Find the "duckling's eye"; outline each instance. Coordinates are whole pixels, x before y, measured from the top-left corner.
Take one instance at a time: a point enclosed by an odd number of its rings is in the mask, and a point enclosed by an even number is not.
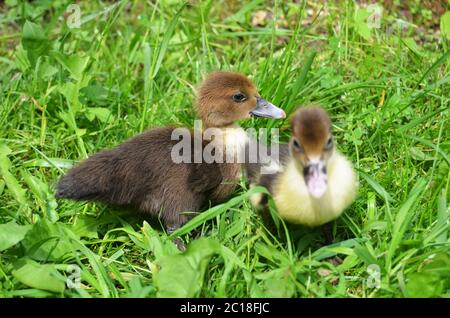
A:
[[[240,93],[237,93],[232,96],[232,97],[235,102],[242,102],[246,100],[246,96],[244,94]]]
[[[326,144],[325,147],[326,150],[330,150],[333,146],[333,140],[331,136],[328,139]]]
[[[294,139],[293,142],[293,147],[295,151],[301,152],[303,149],[299,142],[297,141],[299,140]]]

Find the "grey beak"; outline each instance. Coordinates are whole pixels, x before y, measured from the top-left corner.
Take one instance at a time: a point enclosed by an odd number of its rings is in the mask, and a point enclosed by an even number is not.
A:
[[[256,97],[257,101],[256,107],[250,112],[250,114],[257,117],[276,118],[285,118],[286,116],[285,112],[281,109],[272,104],[264,99],[260,97]]]

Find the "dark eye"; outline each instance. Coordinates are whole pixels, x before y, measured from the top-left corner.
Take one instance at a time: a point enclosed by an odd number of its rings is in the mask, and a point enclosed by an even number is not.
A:
[[[232,96],[232,97],[235,102],[242,102],[246,100],[246,96],[244,94],[240,93],[237,93]]]
[[[333,138],[330,136],[328,139],[326,144],[325,147],[326,150],[330,150],[333,146]]]
[[[297,152],[301,152],[303,149],[299,142],[297,141],[299,140],[294,139],[293,142],[293,146],[294,150],[299,151]]]

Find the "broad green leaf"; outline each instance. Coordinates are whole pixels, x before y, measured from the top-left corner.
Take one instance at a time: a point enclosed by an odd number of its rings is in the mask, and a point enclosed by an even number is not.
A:
[[[409,276],[406,285],[407,296],[415,298],[422,298],[439,297],[443,291],[445,282],[437,275],[431,275],[427,273],[414,273]]]
[[[6,156],[10,154],[11,154],[12,150],[7,146],[3,143],[1,143],[0,146],[0,155],[2,155]]]
[[[350,269],[356,267],[361,262],[359,258],[356,254],[354,255],[350,255],[346,257],[345,258],[342,264],[338,265],[337,268],[339,272],[346,272]]]
[[[24,39],[41,40],[45,40],[48,38],[47,37],[44,31],[41,26],[35,23],[31,22],[27,20],[24,25],[23,27],[22,38]]]
[[[339,75],[335,75],[329,74],[329,75],[322,78],[320,84],[321,82],[321,87],[325,88],[326,89],[335,87],[342,83],[343,78]]]
[[[128,293],[126,297],[133,298],[141,298],[148,297],[149,294],[154,293],[155,288],[151,285],[143,286],[139,277],[133,277],[128,283],[130,291]]]
[[[80,90],[81,95],[83,99],[83,100],[87,100],[92,102],[96,104],[103,105],[107,103],[108,102],[107,98],[108,98],[109,91],[102,86],[98,84],[93,84],[85,87]],[[87,101],[83,101],[84,104]]]
[[[12,195],[22,207],[28,206],[27,200],[25,196],[25,189],[23,189],[15,177],[9,170],[11,167],[11,162],[7,156],[12,152],[6,145],[2,144],[0,146],[0,177],[2,177],[8,189]]]
[[[97,229],[99,224],[99,220],[96,218],[84,215],[81,215],[77,216],[76,220],[73,226],[72,225],[72,230],[77,236],[82,237],[94,238],[98,238],[98,236]]]
[[[89,56],[82,57],[77,55],[68,56],[56,51],[55,50],[52,54],[61,65],[70,72],[72,78],[78,81],[81,81],[83,73],[89,61]]]
[[[22,283],[26,285],[34,288],[53,292],[60,293],[64,292],[65,288],[65,282],[61,278],[54,266],[46,264],[42,265],[30,260],[25,261],[27,262],[19,262],[22,263],[20,267],[12,272],[13,276]]]
[[[78,112],[81,108],[81,106],[79,100],[79,88],[77,84],[70,82],[68,82],[64,84],[60,86],[59,85],[58,91],[66,98],[71,110],[73,113],[73,115]],[[76,124],[74,123],[69,125],[69,122],[68,124],[71,128]]]
[[[450,286],[450,255],[447,247],[443,247],[442,249],[437,250],[432,254],[423,260],[417,271],[412,271],[408,274],[406,279],[405,294],[406,297],[442,297],[444,292],[449,290]]]
[[[446,279],[449,289],[450,287],[450,254],[447,248],[444,248],[440,251],[436,251],[436,253],[432,254],[431,261],[429,257],[426,262],[425,266],[422,267],[421,272],[430,274],[434,274],[439,275],[442,279]]]
[[[153,252],[156,258],[159,259],[165,256],[177,254],[179,253],[179,250],[169,237],[160,233],[152,228],[147,222],[144,222],[142,230],[143,234],[143,240],[146,246],[148,247],[149,251]]]
[[[443,35],[448,39],[450,39],[450,11],[448,11],[442,15],[440,19],[440,28]]]
[[[57,73],[58,69],[57,68],[46,61],[46,62],[40,64],[39,68],[38,75],[41,79],[47,80]]]
[[[13,221],[5,224],[0,224],[0,251],[5,250],[13,246],[22,240],[30,229],[32,225],[26,225],[20,226]]]
[[[357,8],[356,9],[354,17],[354,24],[356,32],[366,40],[370,40],[371,34],[371,30],[368,25],[367,22],[368,17],[370,16],[370,12],[365,9]]]
[[[277,298],[287,298],[292,297],[295,293],[296,288],[292,273],[290,273],[291,269],[289,267],[285,268],[279,268],[267,273],[262,277],[257,275],[256,278],[262,278],[262,297]]]
[[[110,110],[106,108],[98,107],[87,107],[86,110],[85,114],[89,121],[93,121],[95,117],[96,118],[102,122],[107,122],[111,120],[112,119]]]
[[[51,260],[58,261],[62,259],[66,256],[72,255],[74,251],[74,247],[70,242],[64,225],[57,222],[53,224],[49,221],[45,219],[41,219],[35,224],[22,241],[24,247],[28,256],[36,260],[43,261]]]
[[[27,55],[27,51],[22,47],[19,47],[15,52],[15,65],[23,72],[25,72],[31,66],[30,61]]]
[[[205,273],[208,264],[212,256],[221,252],[221,245],[216,241],[210,238],[201,238],[192,242],[184,253],[162,257],[158,262],[160,269],[154,275],[154,281],[157,288],[157,297],[194,297],[198,296],[202,287]]]
[[[49,51],[50,45],[46,35],[42,27],[30,21],[26,21],[23,27],[22,36],[22,44],[23,48],[27,51],[27,55],[29,60],[32,65],[35,65],[38,58],[44,55]]]

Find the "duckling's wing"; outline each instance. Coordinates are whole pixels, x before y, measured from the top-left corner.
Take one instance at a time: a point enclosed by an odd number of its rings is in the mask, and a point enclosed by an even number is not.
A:
[[[221,184],[222,180],[222,175],[220,169],[216,163],[192,163],[190,169],[190,173],[188,177],[188,184],[192,191],[199,193],[204,193],[216,188]]]
[[[171,161],[171,149],[173,142],[171,136],[173,127],[151,129],[130,139],[122,144],[111,150],[102,151],[90,157],[73,168],[64,176],[60,180],[57,186],[56,197],[77,200],[97,200],[119,205],[134,204],[138,205],[142,199],[156,188],[160,188],[168,177],[174,165]]]

